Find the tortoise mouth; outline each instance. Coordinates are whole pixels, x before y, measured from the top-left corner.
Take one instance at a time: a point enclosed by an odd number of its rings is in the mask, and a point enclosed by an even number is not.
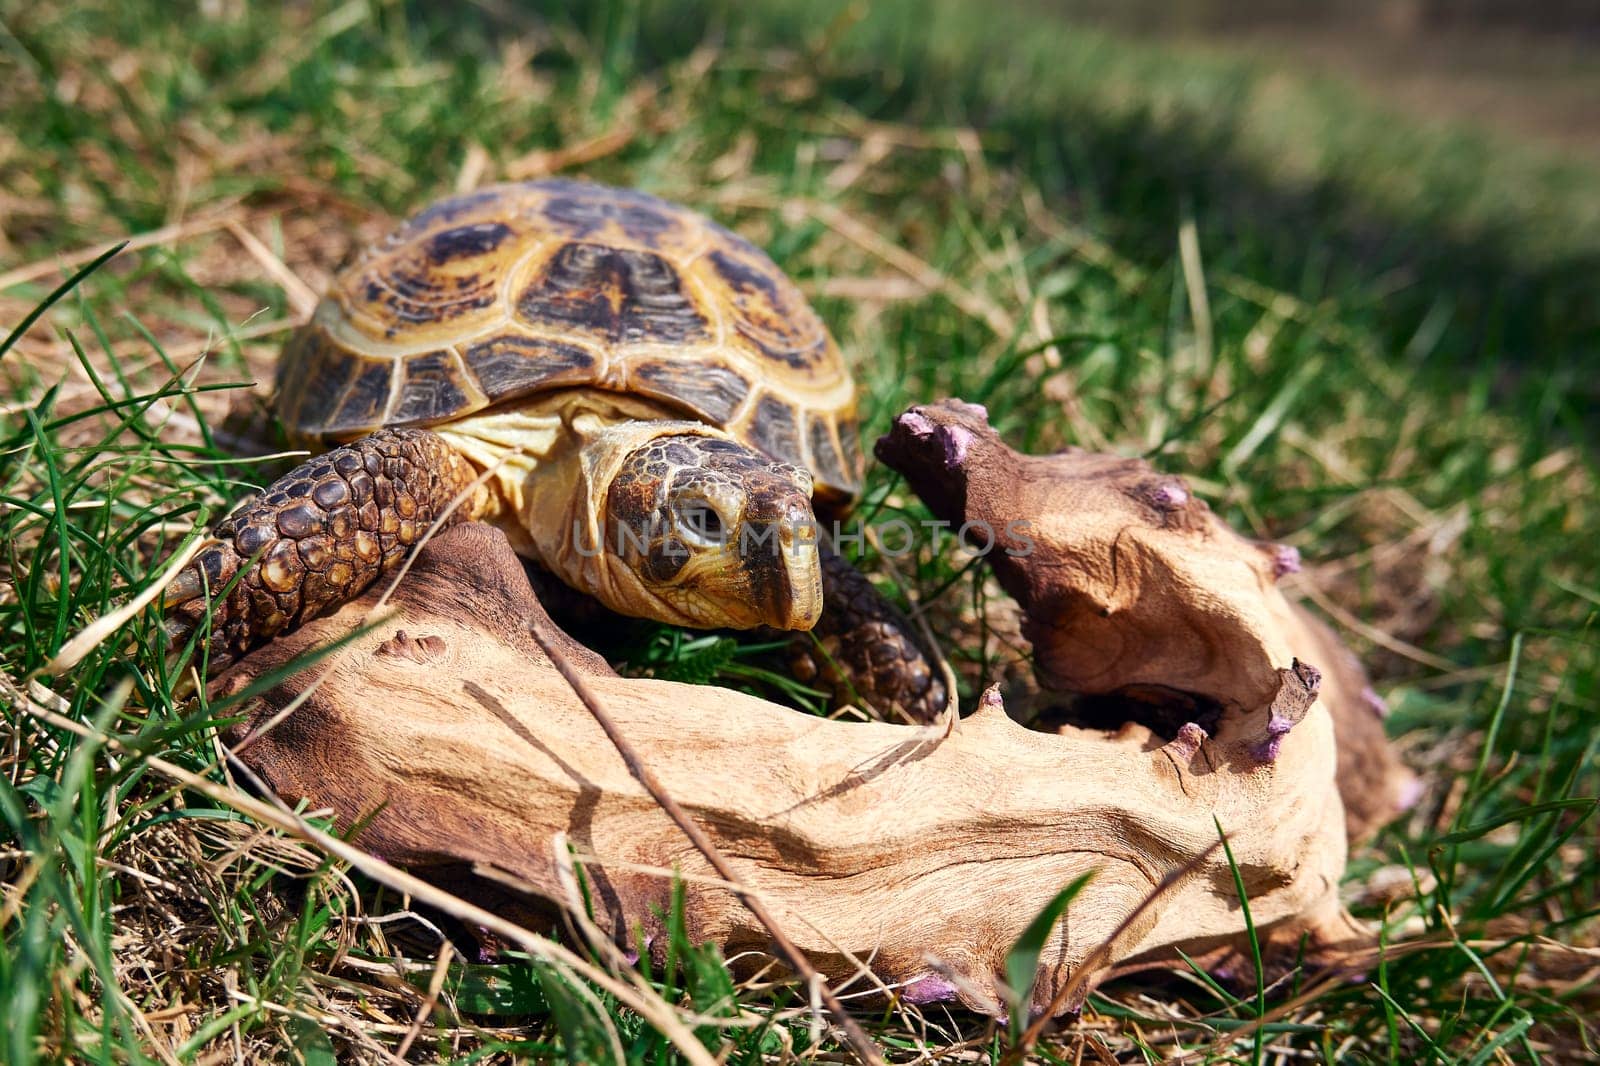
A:
[[[698,628],[754,629],[760,627],[801,631],[812,629],[820,617],[823,603],[820,566],[815,553],[803,553],[797,557],[763,560],[765,566],[782,571],[781,579],[750,584],[734,593],[720,588],[709,588],[691,583],[664,588],[654,594],[661,609],[649,613],[661,621]]]
[[[819,620],[823,605],[820,563],[814,543],[807,547],[792,551],[785,550],[782,556],[785,578],[768,599],[766,624],[782,629],[806,631],[812,629]]]
[[[737,547],[740,565],[748,577],[750,597],[761,616],[760,624],[790,630],[808,630],[816,624],[822,609],[821,575],[816,524],[808,497],[795,492],[767,507],[753,508],[759,514],[746,516]]]

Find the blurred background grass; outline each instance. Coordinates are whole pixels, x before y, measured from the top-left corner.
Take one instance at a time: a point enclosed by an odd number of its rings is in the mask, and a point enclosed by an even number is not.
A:
[[[1242,529],[1297,544],[1312,562],[1301,588],[1374,667],[1396,733],[1431,784],[1419,809],[1354,859],[1349,899],[1412,949],[1375,975],[1294,1003],[1272,1039],[1318,1058],[1571,1059],[1593,1045],[1595,832],[1597,683],[1595,410],[1600,409],[1600,186],[1594,149],[1595,27],[1583,6],[1413,2],[1345,5],[1336,19],[1297,5],[921,2],[478,4],[0,3],[0,321],[9,331],[108,240],[147,234],[24,331],[0,361],[6,399],[0,657],[19,684],[88,622],[144,585],[176,539],[271,474],[271,466],[231,464],[243,389],[156,402],[202,352],[199,386],[267,380],[280,341],[339,262],[406,212],[454,188],[555,172],[638,186],[707,211],[768,248],[816,301],[857,368],[870,438],[905,404],[947,394],[987,402],[1012,443],[1038,450],[1072,443],[1160,456]],[[9,1062],[35,1053],[100,1061],[379,1058],[402,1041],[424,998],[437,938],[316,854],[18,712],[7,720],[3,936]],[[452,970],[451,992],[407,1045],[410,1057],[578,1054],[611,1024],[638,1059],[665,1053],[665,1042],[608,999],[599,1018],[550,1008],[566,980],[514,961]],[[207,722],[162,663],[152,618],[139,617],[52,686],[70,718],[109,723],[131,748],[202,771],[213,756]],[[1193,981],[1097,997],[1094,1026],[1061,1036],[1054,1054],[1226,1056],[1255,1009]],[[1013,619],[961,557],[930,551],[880,580],[935,612],[966,686],[1027,675]],[[737,1059],[810,1043],[804,1016],[770,988],[740,987],[736,1004],[764,1024],[703,1031]],[[690,678],[759,684],[728,642],[683,641],[663,630],[639,661]],[[981,1021],[885,1013],[874,1030],[897,1050],[998,1048]],[[714,958],[655,981],[672,1002],[726,1003]],[[871,506],[917,508],[876,472]]]

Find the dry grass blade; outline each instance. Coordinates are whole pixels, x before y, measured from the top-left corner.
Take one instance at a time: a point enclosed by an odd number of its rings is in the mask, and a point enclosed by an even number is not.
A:
[[[1433,669],[1449,673],[1456,673],[1461,668],[1456,662],[1396,638],[1361,620],[1320,591],[1312,581],[1299,583],[1296,589],[1319,608],[1326,612],[1341,625],[1358,633],[1364,638],[1389,651]]]
[[[226,221],[226,227],[269,277],[283,289],[296,318],[303,321],[310,318],[318,302],[318,298],[314,290],[302,280],[263,242],[240,220],[231,218]]]
[[[552,860],[563,894],[563,918],[569,923],[569,931],[578,936],[594,951],[607,959],[617,973],[642,988],[646,980],[633,968],[633,964],[611,938],[605,934],[589,915],[583,892],[578,883],[577,865],[583,858],[573,853],[569,840],[564,833],[557,833],[551,839]],[[680,1008],[679,1018],[687,1024],[697,1026],[705,1025],[750,1027],[766,1023],[766,1017],[758,1013],[743,1013],[738,1018],[700,1013]],[[495,883],[523,895],[530,894],[526,879],[494,866],[480,863],[472,867],[473,875]],[[617,863],[606,864],[614,869],[619,868]]]
[[[714,875],[700,875],[677,868],[612,859],[573,849],[564,836],[557,844],[558,865],[565,869],[576,863],[590,863],[610,870],[646,874],[666,881],[721,888],[737,895],[741,892],[759,896],[766,902],[768,897],[759,891]],[[828,946],[855,967],[855,974],[838,985],[841,1000],[877,995],[890,999],[901,985],[887,984],[872,972],[869,959],[864,959],[844,945],[828,937],[824,929],[801,916],[800,920],[812,931],[830,942]],[[489,868],[475,868],[474,872],[523,892],[527,891],[525,882],[507,873]],[[727,1024],[726,1018],[699,1017],[686,1019],[693,1024]],[[593,938],[597,948],[608,953],[618,951],[607,937]],[[842,990],[859,980],[871,986],[859,992],[845,995]],[[593,923],[579,910],[569,906],[575,919],[594,929]],[[791,1008],[778,1016],[808,1013],[803,1009]],[[896,1006],[903,1011],[907,1005],[900,1001]]]
[[[537,624],[530,624],[529,630],[534,639],[608,736],[632,774],[666,812],[725,881],[737,886],[739,882],[730,864],[712,842],[664,788],[617,726],[584,678]],[[857,1021],[848,1013],[831,988],[784,932],[759,898],[740,887],[735,889],[741,901],[767,930],[784,960],[820,998],[841,1028],[847,1041],[861,1062],[876,1065],[884,1062],[881,1052]]]
[[[420,1034],[423,1026],[437,1005],[454,951],[449,941],[445,941],[440,948],[429,982],[425,998],[419,1006],[410,1029],[394,1051],[395,1058],[403,1060],[415,1040]]]
[[[969,288],[910,251],[883,237],[876,229],[834,204],[813,199],[783,200],[761,195],[736,194],[721,197],[723,203],[769,210],[790,207],[816,218],[845,239],[904,275],[925,291],[940,293],[965,314],[983,323],[999,338],[1008,339],[1016,332],[1016,320],[997,304]]]
[[[167,586],[205,544],[205,538],[196,538],[185,550],[176,554],[155,580],[129,602],[93,621],[66,643],[45,667],[45,672],[53,676],[60,676],[75,666],[96,647],[113,634],[142,610],[161,596]]]
[[[527,180],[547,176],[610,156],[626,148],[640,134],[640,127],[631,121],[587,140],[559,149],[534,151],[506,165],[507,176],[514,180]]]
[[[1185,218],[1179,228],[1180,259],[1194,334],[1194,341],[1202,366],[1209,367],[1213,361],[1214,351],[1212,315],[1207,288],[1198,231],[1193,218]]]
[[[812,201],[804,205],[806,209],[843,237],[902,272],[931,291],[941,292],[963,312],[985,323],[998,338],[1007,339],[1015,333],[1015,319],[996,304],[949,277],[922,259],[885,239],[875,230],[835,205]]]
[[[510,180],[525,180],[549,176],[573,167],[590,164],[623,151],[641,135],[657,126],[652,116],[657,104],[655,89],[645,86],[630,94],[627,100],[628,109],[614,125],[594,136],[554,149],[541,149],[530,152],[506,164],[505,173]]]
[[[469,145],[454,184],[454,190],[458,193],[469,192],[479,187],[492,170],[493,161],[488,152],[479,142],[473,141]]]
[[[185,239],[227,226],[238,219],[239,214],[234,205],[229,205],[204,217],[162,227],[126,239],[122,251],[131,252]],[[27,264],[0,275],[0,290],[69,270],[92,261],[123,241],[111,240],[72,252]]]

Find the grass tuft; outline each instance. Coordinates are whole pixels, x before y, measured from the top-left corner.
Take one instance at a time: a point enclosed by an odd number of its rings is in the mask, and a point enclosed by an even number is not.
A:
[[[984,403],[1018,448],[1109,447],[1180,471],[1239,528],[1298,546],[1311,562],[1302,588],[1363,654],[1392,710],[1388,724],[1429,782],[1417,809],[1352,858],[1346,896],[1388,947],[1358,979],[1295,979],[1242,991],[1201,973],[1117,982],[1090,998],[1082,1025],[1054,1033],[1033,1052],[1043,1061],[1263,1058],[1574,1061],[1596,1046],[1596,709],[1600,702],[1593,377],[1600,216],[1592,173],[1464,128],[1422,129],[1350,100],[1335,83],[1276,74],[1261,63],[1030,21],[994,5],[592,3],[579,12],[489,0],[461,11],[391,2],[295,5],[86,3],[0,9],[0,672],[10,710],[0,722],[0,1002],[5,1061],[171,1062],[478,1060],[658,1061],[680,1052],[641,1012],[664,1003],[725,1061],[786,1060],[838,1052],[797,988],[768,974],[742,983],[674,917],[668,967],[610,991],[576,964],[504,952],[492,963],[440,953],[469,939],[450,910],[423,906],[315,844],[327,812],[261,815],[216,756],[218,718],[165,656],[155,609],[139,611],[47,670],[73,638],[150,587],[167,557],[281,466],[262,400],[280,343],[335,268],[407,210],[454,189],[559,171],[641,188],[703,209],[768,249],[816,302],[857,369],[869,441],[907,404],[949,394]],[[970,697],[993,679],[1025,691],[1029,664],[1013,607],[948,541],[903,558],[862,551],[887,591],[926,610]],[[813,707],[752,642],[644,627],[606,649],[642,672],[740,686]],[[894,1005],[867,1020],[893,1060],[1004,1056],[1006,1035],[982,1019]],[[898,482],[874,470],[863,514],[926,518]]]

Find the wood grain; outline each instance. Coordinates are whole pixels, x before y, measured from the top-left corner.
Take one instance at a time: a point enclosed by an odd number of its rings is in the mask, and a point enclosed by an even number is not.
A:
[[[1313,701],[1272,761],[1258,758],[1247,735],[1209,739],[1189,730],[1165,745],[1088,730],[1033,733],[1008,720],[997,694],[946,735],[936,728],[821,720],[725,689],[615,676],[594,653],[570,642],[563,649],[653,770],[817,967],[832,980],[855,974],[858,959],[913,1001],[953,1000],[996,1016],[1005,1010],[999,979],[1006,951],[1054,893],[1087,869],[1097,871],[1043,951],[1033,1002],[1039,1008],[1160,881],[1215,843],[1217,819],[1229,833],[1258,925],[1333,941],[1357,937],[1335,898],[1345,856],[1343,817],[1334,789],[1333,725],[1322,703]],[[555,848],[559,836],[576,848],[591,881],[599,925],[629,944],[640,927],[657,952],[674,869],[687,880],[690,936],[719,943],[728,955],[769,952],[768,935],[632,775],[602,730],[527,634],[530,617],[552,632],[504,535],[475,523],[447,530],[425,547],[392,601],[396,613],[345,648],[252,701],[230,738],[250,766],[284,799],[331,807],[363,848],[532,920],[542,911],[535,899],[565,900]],[[1100,970],[1233,942],[1244,929],[1229,867],[1214,856],[1172,888],[1102,956]],[[258,650],[216,682],[219,697],[359,626],[372,596]],[[510,872],[533,896],[525,900],[469,873],[476,863]],[[250,733],[303,694],[305,702],[264,735]]]

